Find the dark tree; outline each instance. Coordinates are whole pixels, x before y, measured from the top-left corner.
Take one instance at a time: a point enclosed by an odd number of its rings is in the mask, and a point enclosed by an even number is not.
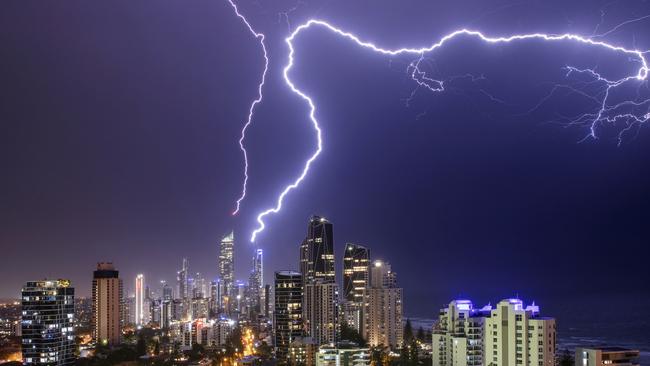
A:
[[[226,349],[226,354],[230,357],[234,356],[236,353],[241,352],[243,348],[242,339],[242,332],[240,327],[236,327],[231,334],[227,338],[225,347]]]
[[[418,329],[416,337],[420,342],[426,342],[426,336],[423,328],[420,326]]]
[[[136,346],[136,353],[138,357],[146,355],[147,351],[146,342],[143,335],[140,335],[138,338]]]
[[[562,366],[574,366],[574,358],[570,352],[568,351],[570,350],[565,350],[562,354],[559,361],[559,365]]]
[[[340,329],[341,331],[340,336],[341,340],[351,341],[355,343],[361,347],[366,347],[366,342],[365,340],[358,331],[348,325],[347,323],[343,322]]]
[[[262,342],[257,348],[257,353],[259,357],[263,360],[267,360],[271,359],[273,349],[266,342]]]
[[[371,350],[370,355],[371,361],[371,365],[376,366],[383,366],[383,348],[381,347],[373,347]]]
[[[160,343],[159,341],[155,341],[154,344],[154,349],[153,351],[154,355],[159,355],[160,353]]]
[[[408,344],[409,342],[410,344],[414,337],[413,332],[412,326],[410,320],[411,319],[407,319],[404,329],[404,343]]]
[[[200,344],[195,343],[192,346],[192,348],[189,352],[188,357],[190,361],[197,361],[202,359],[204,355],[205,350],[204,346]]]

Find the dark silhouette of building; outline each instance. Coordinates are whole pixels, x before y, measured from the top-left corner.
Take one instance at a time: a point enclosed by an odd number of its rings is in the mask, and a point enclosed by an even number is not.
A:
[[[74,305],[74,289],[68,280],[43,280],[27,282],[22,291],[22,347],[23,365],[75,365],[75,360]]]
[[[306,237],[300,247],[300,269],[302,274],[303,284],[307,284],[317,278],[322,279],[324,283],[335,283],[334,249],[333,240],[333,226],[327,219],[317,216],[311,216],[308,226]]]

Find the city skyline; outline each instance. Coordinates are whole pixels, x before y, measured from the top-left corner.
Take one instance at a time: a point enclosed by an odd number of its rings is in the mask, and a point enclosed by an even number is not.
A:
[[[579,42],[547,42],[540,39],[500,44],[485,42],[475,35],[460,34],[432,53],[388,56],[333,30],[342,30],[385,50],[426,47],[465,27],[491,38],[530,34],[570,34],[628,49],[650,50],[650,5],[646,0],[542,1],[535,2],[467,0],[445,3],[416,0],[400,7],[389,1],[234,1],[201,2],[192,8],[176,2],[73,2],[67,3],[5,6],[0,14],[0,40],[8,56],[0,59],[0,118],[4,130],[0,137],[0,243],[3,259],[0,298],[17,299],[26,281],[65,278],[71,281],[76,297],[92,297],[93,273],[99,263],[112,263],[119,272],[124,298],[135,294],[136,275],[143,275],[138,308],[147,287],[160,291],[164,280],[176,298],[185,257],[184,298],[192,278],[206,297],[222,298],[218,283],[220,246],[224,237],[234,233],[230,265],[222,271],[232,272],[232,297],[258,278],[251,275],[253,257],[263,250],[262,285],[272,286],[276,270],[300,271],[298,252],[305,239],[305,224],[313,217],[322,217],[337,227],[331,248],[340,299],[351,288],[344,280],[343,258],[348,244],[360,244],[399,273],[404,318],[436,319],[439,309],[453,299],[472,298],[476,305],[516,297],[535,302],[558,320],[558,335],[592,335],[600,325],[608,336],[650,344],[643,315],[650,302],[648,270],[650,204],[650,131],[647,124],[627,125],[621,120],[596,125],[598,139],[588,138],[594,125],[566,122],[594,110],[611,81],[644,70],[637,57]],[[299,175],[318,144],[309,105],[286,85],[290,82],[311,97],[325,144],[303,182],[284,199],[282,211],[264,217],[266,227],[251,244],[249,235],[259,226],[258,215],[276,203],[279,193]],[[641,100],[628,111],[636,116],[650,116],[650,88],[641,80],[632,80],[629,88],[616,89],[614,100]],[[250,127],[241,135],[267,65],[263,100],[255,106]],[[233,205],[241,193],[246,165],[246,195],[233,216]],[[318,26],[296,29],[311,19],[321,19]],[[611,310],[622,303],[629,307],[621,316]],[[353,304],[345,307],[355,317]],[[204,313],[205,302],[195,304]]]

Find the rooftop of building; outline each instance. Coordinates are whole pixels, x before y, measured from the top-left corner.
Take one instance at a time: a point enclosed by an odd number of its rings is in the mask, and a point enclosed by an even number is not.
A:
[[[278,275],[287,276],[301,276],[302,274],[300,272],[292,270],[281,270],[274,272]]]
[[[599,346],[601,347],[595,346],[597,347],[584,347],[581,349],[586,350],[599,350],[603,352],[639,352],[639,350],[636,350],[622,347],[614,346]]]

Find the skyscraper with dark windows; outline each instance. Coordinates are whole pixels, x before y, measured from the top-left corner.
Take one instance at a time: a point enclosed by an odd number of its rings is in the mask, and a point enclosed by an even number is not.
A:
[[[165,300],[169,300],[169,301],[173,300],[173,291],[172,287],[167,284],[166,282],[162,281],[162,299]]]
[[[303,292],[302,273],[293,271],[280,271],[275,273],[274,311],[273,315],[274,343],[277,361],[281,364],[286,364],[289,357],[289,347],[297,338],[303,336],[303,327],[302,310]]]
[[[189,294],[188,285],[188,279],[189,263],[187,258],[182,258],[182,268],[178,271],[177,275],[178,289],[178,299],[187,299]]]
[[[362,303],[363,301],[365,290],[369,286],[370,250],[363,246],[357,244],[347,243],[345,247],[343,262],[343,296],[345,300],[358,303]]]
[[[343,261],[343,288],[341,310],[342,321],[348,326],[360,332],[363,328],[364,312],[364,299],[367,288],[370,282],[370,250],[363,246],[357,244],[347,243],[345,247]]]
[[[22,349],[23,365],[43,365],[54,366],[75,364],[74,301],[74,289],[68,280],[44,280],[40,281],[29,281],[22,289],[22,321],[21,325],[22,339]]]
[[[215,280],[210,282],[210,293],[209,300],[210,312],[215,315],[221,312],[223,308],[222,303],[222,293],[223,287],[220,278],[216,278]]]
[[[93,340],[104,345],[119,345],[121,341],[122,331],[123,309],[123,286],[122,281],[119,277],[119,273],[110,262],[102,262],[97,264],[97,269],[93,273],[92,293],[93,307],[93,315],[92,319],[93,331]]]
[[[219,247],[218,268],[219,276],[223,285],[222,297],[223,297],[222,303],[225,304],[231,305],[235,296],[236,296],[234,286],[234,233],[232,231],[221,239]]]
[[[317,278],[323,279],[324,283],[335,283],[335,277],[334,253],[333,232],[333,226],[327,219],[317,216],[311,216],[307,229],[307,234],[300,247],[300,268],[303,278],[303,283],[307,283]]]
[[[261,294],[263,283],[263,249],[257,249],[253,258],[252,265],[253,263],[253,268],[249,277],[248,296],[250,303],[250,308],[254,311],[259,314],[260,310],[260,302]]]

